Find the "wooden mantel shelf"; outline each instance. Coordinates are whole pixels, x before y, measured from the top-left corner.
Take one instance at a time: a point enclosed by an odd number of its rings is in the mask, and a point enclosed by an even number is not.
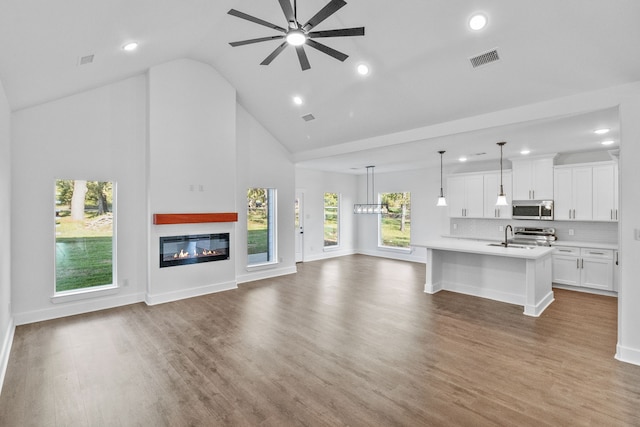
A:
[[[153,224],[159,225],[172,224],[204,223],[221,222],[238,222],[238,212],[231,212],[229,213],[185,213],[163,214],[153,214]]]

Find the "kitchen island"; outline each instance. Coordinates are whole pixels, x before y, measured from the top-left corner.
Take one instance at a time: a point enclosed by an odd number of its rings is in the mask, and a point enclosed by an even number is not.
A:
[[[426,247],[427,254],[425,293],[434,294],[442,290],[457,292],[523,306],[525,315],[538,317],[554,300],[552,288],[552,262],[551,255],[553,251],[552,247],[535,246],[531,247],[518,245],[505,247],[483,241],[474,241],[450,239],[426,242],[422,244],[411,246]]]

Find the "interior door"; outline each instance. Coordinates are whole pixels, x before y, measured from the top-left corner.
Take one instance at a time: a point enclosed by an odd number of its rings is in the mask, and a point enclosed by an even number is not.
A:
[[[303,258],[304,238],[304,202],[304,193],[297,189],[295,197],[295,262],[302,262],[304,257]]]

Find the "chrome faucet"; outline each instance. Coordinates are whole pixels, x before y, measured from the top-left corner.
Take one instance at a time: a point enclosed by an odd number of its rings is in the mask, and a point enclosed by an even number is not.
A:
[[[505,248],[508,247],[507,232],[508,228],[509,229],[511,230],[511,234],[513,237],[513,229],[511,225],[507,225],[505,228],[505,236],[503,244]]]

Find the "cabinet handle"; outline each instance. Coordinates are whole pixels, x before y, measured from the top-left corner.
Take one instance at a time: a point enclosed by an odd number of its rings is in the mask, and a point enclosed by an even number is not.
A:
[[[610,212],[610,219],[613,220],[613,209],[611,209]]]
[[[584,259],[581,259],[581,267],[583,270],[584,266]]]
[[[571,219],[571,209],[569,209],[569,219]]]
[[[577,267],[579,270],[580,266],[580,259],[578,258],[576,259],[577,263]]]
[[[616,250],[616,258],[615,265],[619,265],[619,260],[618,258],[619,254]]]
[[[559,252],[571,252],[571,250],[562,249],[558,249]]]
[[[532,199],[535,199],[535,190],[532,190]]]
[[[615,209],[615,219],[618,220],[618,209]]]
[[[602,252],[596,252],[590,251],[587,253],[591,254],[600,255],[604,255],[604,253]]]

